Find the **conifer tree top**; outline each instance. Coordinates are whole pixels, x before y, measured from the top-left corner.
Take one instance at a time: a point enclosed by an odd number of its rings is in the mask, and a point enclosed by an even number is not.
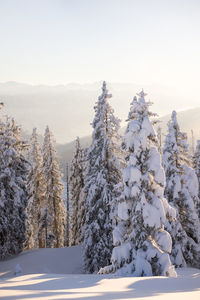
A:
[[[144,93],[144,92],[143,88],[142,91],[139,93],[136,94],[141,98],[144,99],[145,96],[147,96],[147,93]],[[134,98],[135,98],[135,97],[134,96]]]
[[[107,98],[111,98],[112,96],[112,94],[108,94],[107,85],[105,81],[103,81],[102,90],[102,95],[98,98],[106,97]]]

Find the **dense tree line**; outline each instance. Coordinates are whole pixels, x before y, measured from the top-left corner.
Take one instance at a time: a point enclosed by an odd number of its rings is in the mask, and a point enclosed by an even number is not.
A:
[[[163,137],[161,129],[155,130],[155,114],[150,111],[151,102],[145,101],[146,94],[142,91],[133,98],[128,116],[126,132],[122,138],[119,134],[120,120],[114,116],[114,112],[108,100],[113,96],[108,93],[106,83],[103,81],[102,92],[94,107],[95,115],[92,124],[93,132],[91,145],[87,150],[81,147],[79,137],[76,141],[74,154],[70,169],[68,197],[70,195],[70,215],[66,211],[63,195],[62,175],[60,171],[52,134],[47,126],[45,133],[43,147],[39,144],[36,129],[34,129],[29,147],[20,136],[20,129],[12,119],[1,120],[0,127],[0,208],[0,257],[4,258],[10,255],[16,254],[25,249],[82,245],[84,270],[87,273],[104,273],[131,274],[135,276],[150,276],[155,275],[176,276],[175,267],[191,266],[200,268],[200,194],[199,190],[200,178],[200,141],[198,141],[193,158],[189,152],[186,133],[181,132],[178,124],[176,112],[172,112],[172,117],[168,124],[168,131],[162,144]]]

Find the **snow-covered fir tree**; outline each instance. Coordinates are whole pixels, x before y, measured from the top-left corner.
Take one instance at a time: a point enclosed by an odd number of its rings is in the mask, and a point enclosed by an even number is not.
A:
[[[158,125],[157,132],[158,146],[158,150],[161,155],[162,155],[162,128],[159,126]]]
[[[87,167],[85,181],[86,203],[86,219],[84,233],[83,252],[84,266],[85,272],[91,273],[98,272],[99,269],[109,263],[112,251],[112,226],[110,214],[110,206],[115,196],[115,185],[118,184],[121,179],[120,165],[116,155],[118,151],[117,141],[118,137],[119,121],[113,114],[113,110],[107,100],[112,96],[108,92],[105,81],[103,82],[102,93],[99,97],[94,109],[95,109],[95,116],[92,124],[93,128],[92,143],[88,150],[87,159]]]
[[[78,215],[79,225],[81,229],[80,242],[81,243],[83,242],[85,225],[86,215],[86,193],[84,188],[83,188],[80,193],[80,195],[78,207]],[[82,170],[83,174],[84,186],[85,187],[85,180],[87,165],[87,154],[88,148],[82,148],[82,162],[81,160]]]
[[[194,169],[196,173],[198,181],[198,189],[199,187],[198,196],[200,200],[200,140],[197,140],[196,148],[195,151],[193,159],[193,163]],[[198,214],[200,220],[200,203],[196,203],[196,207]]]
[[[167,218],[175,218],[175,211],[168,203],[164,196],[165,177],[163,167],[162,169],[160,155],[157,148],[157,138],[150,117],[154,115],[149,110],[150,102],[145,101],[145,94],[143,91],[138,94],[139,98],[134,97],[128,117],[128,123],[125,135],[125,143],[127,154],[127,165],[123,171],[123,179],[124,191],[121,196],[121,200],[118,204],[118,219],[113,232],[113,237],[114,247],[111,260],[112,264],[101,269],[99,273],[114,273],[122,275],[126,274],[130,274],[134,276],[150,276],[154,275],[177,276],[171,263],[169,254],[171,250],[172,241],[169,233],[163,229]]]
[[[25,249],[40,248],[45,247],[46,234],[42,218],[43,216],[43,212],[45,208],[46,204],[46,190],[45,179],[44,174],[42,168],[43,163],[41,149],[38,140],[38,136],[36,128],[33,131],[30,144],[31,144],[31,148],[29,152],[29,159],[31,164],[30,171],[28,177],[28,184],[27,184],[29,196],[27,211],[28,218],[27,223],[27,234],[28,238],[25,245]]]
[[[71,225],[70,244],[71,246],[80,244],[82,240],[82,226],[83,228],[84,203],[82,203],[84,198],[84,194],[83,190],[84,186],[84,159],[83,155],[84,153],[82,148],[81,147],[79,138],[77,137],[75,146],[75,150],[71,165],[70,188],[71,186],[71,209],[72,207],[71,216]]]
[[[17,125],[14,120],[8,118],[5,122],[1,120],[0,125],[0,258],[2,259],[12,255],[17,254],[22,251],[26,236],[25,237],[26,225],[26,216],[25,211],[27,204],[27,196],[26,183],[28,171],[28,163],[25,158],[24,152],[28,145],[21,139],[21,129]]]
[[[45,177],[46,193],[46,198],[47,200],[43,215],[43,225],[46,229],[46,237],[47,235],[46,246],[49,247],[64,247],[64,226],[66,218],[65,216],[66,212],[63,196],[63,186],[61,178],[61,173],[59,168],[58,161],[55,148],[52,134],[47,126],[45,133],[44,139],[43,150],[43,172]]]
[[[65,184],[66,182],[66,205],[65,203],[66,209],[66,218],[65,225],[64,242],[64,246],[67,247],[70,245],[70,196],[69,179],[69,171],[68,162],[66,165]]]
[[[169,202],[176,210],[176,221],[170,221],[166,223],[167,230],[171,233],[173,243],[171,257],[173,263],[178,267],[182,267],[188,264],[198,267],[200,266],[200,251],[199,247],[200,237],[200,225],[196,210],[199,203],[198,192],[198,181],[194,170],[190,166],[190,161],[188,152],[187,135],[181,132],[177,120],[176,112],[173,110],[171,119],[168,124],[168,133],[165,140],[163,151],[163,164],[166,175],[166,182],[165,195]]]

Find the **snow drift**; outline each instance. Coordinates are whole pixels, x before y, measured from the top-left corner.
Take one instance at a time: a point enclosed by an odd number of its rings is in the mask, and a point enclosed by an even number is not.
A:
[[[30,274],[52,273],[57,274],[78,274],[82,273],[82,261],[81,246],[72,246],[74,247],[62,248],[45,248],[33,250],[25,251],[19,255],[15,256],[10,259],[6,260],[0,262],[0,277],[14,276],[16,271],[17,265],[21,268],[21,272],[16,272],[21,275]]]
[[[105,300],[129,299],[162,300],[175,300],[179,299],[186,300],[200,300],[200,270],[188,268],[178,269],[178,278],[154,277],[122,277],[111,275],[88,275],[80,274],[82,271],[81,246],[74,246],[74,247],[51,249],[42,249],[25,251],[21,254],[10,259],[0,262],[0,299],[6,300],[37,299],[82,299],[86,300],[90,299]]]

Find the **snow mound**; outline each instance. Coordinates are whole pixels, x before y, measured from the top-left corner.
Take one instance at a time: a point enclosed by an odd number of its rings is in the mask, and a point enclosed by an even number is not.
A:
[[[44,273],[61,274],[82,274],[82,259],[81,246],[72,246],[74,247],[58,248],[45,248],[25,251],[20,254],[9,259],[8,260],[0,261],[0,278],[10,276],[14,276],[16,272],[16,266],[20,266],[21,271],[20,275]]]

